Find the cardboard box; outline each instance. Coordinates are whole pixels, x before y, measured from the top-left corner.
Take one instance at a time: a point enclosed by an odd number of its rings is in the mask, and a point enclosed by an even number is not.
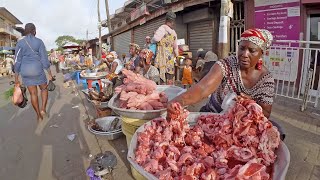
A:
[[[183,56],[187,58],[192,59],[192,52],[190,51],[186,51],[182,53],[182,57]]]

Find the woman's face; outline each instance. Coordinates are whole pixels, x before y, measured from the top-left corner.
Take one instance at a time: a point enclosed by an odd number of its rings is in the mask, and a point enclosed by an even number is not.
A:
[[[133,57],[136,53],[136,51],[135,47],[131,46],[129,52]]]
[[[107,60],[109,63],[113,62],[113,58],[107,58]]]
[[[258,46],[253,43],[249,41],[241,41],[238,48],[238,57],[239,63],[241,68],[248,69],[256,66],[257,63],[262,56],[262,50]]]

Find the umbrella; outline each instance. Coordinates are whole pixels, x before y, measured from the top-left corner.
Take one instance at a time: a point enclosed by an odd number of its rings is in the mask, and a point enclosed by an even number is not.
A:
[[[70,42],[66,43],[63,47],[64,49],[75,48],[79,48],[80,47],[78,43],[73,42]]]

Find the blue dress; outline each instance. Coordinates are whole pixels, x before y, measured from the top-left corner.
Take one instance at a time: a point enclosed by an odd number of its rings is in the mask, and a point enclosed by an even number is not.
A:
[[[44,71],[50,68],[50,64],[45,46],[42,40],[34,36],[29,34],[22,39],[18,41],[16,46],[15,53],[16,60],[14,70],[15,68],[15,72],[21,75],[23,84],[26,86],[34,86],[48,83],[47,82],[46,75]]]

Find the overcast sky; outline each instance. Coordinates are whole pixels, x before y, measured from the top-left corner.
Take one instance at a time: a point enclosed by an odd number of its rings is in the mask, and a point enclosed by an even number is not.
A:
[[[99,36],[97,26],[98,21],[97,16],[97,0],[0,0],[1,5],[7,9],[21,21],[25,24],[31,22],[35,24],[37,28],[37,36],[43,40],[48,50],[56,47],[55,42],[56,38],[61,35],[70,35],[77,38],[86,39],[86,31],[89,30],[89,40]],[[123,5],[126,0],[109,0],[110,14],[113,14],[115,10],[123,6]],[[101,20],[106,19],[105,0],[100,0],[100,6]],[[102,32],[102,36],[108,32],[105,27]]]

